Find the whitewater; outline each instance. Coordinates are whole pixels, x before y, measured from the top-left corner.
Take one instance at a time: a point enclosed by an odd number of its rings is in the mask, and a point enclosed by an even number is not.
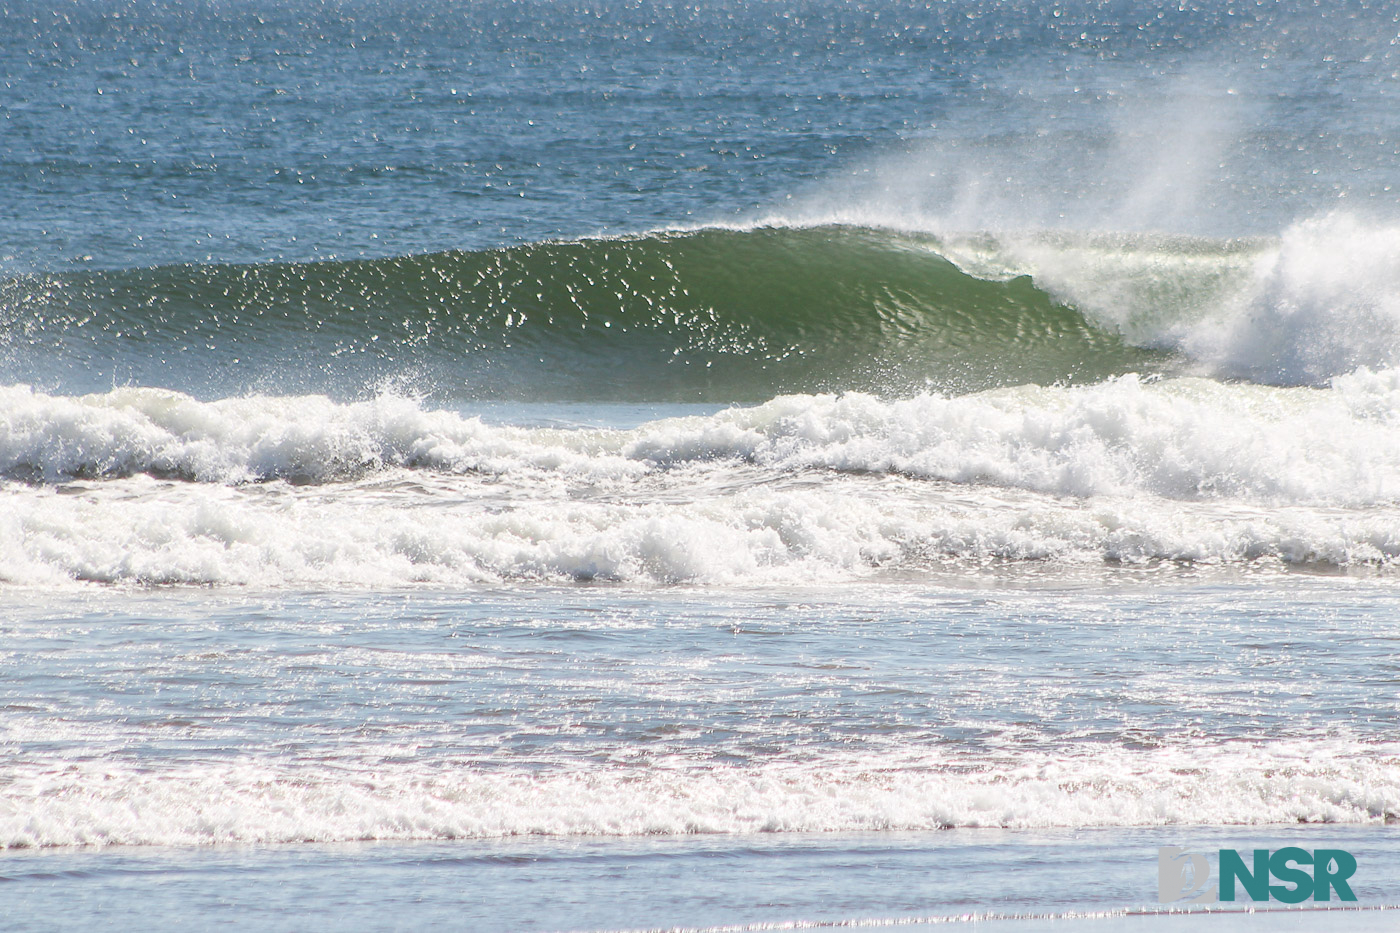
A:
[[[11,543],[0,571],[13,583],[61,582],[330,584],[599,579],[633,582],[800,583],[995,559],[1140,564],[1169,561],[1252,567],[1296,565],[1386,571],[1400,550],[1396,498],[1400,493],[1400,373],[1360,371],[1325,389],[1244,388],[1193,378],[1146,381],[1130,375],[1089,387],[1026,388],[886,401],[862,394],[783,397],[757,407],[655,421],[630,429],[502,426],[392,396],[340,405],[321,397],[247,398],[201,403],[178,393],[132,389],[73,399],[6,389],[0,455],[4,471],[42,484],[7,489],[2,522]]]

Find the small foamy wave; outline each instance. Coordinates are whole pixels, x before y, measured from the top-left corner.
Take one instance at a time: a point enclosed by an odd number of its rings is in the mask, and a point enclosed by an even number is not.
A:
[[[1334,750],[1295,745],[1135,752],[1112,748],[1084,748],[1068,754],[1026,754],[1006,763],[955,763],[923,755],[734,767],[668,766],[526,773],[480,770],[467,766],[321,764],[313,769],[252,760],[222,765],[188,765],[158,772],[117,763],[7,768],[0,790],[0,848],[111,845],[188,845],[468,838],[530,835],[603,836],[917,830],[969,827],[1023,828],[1390,821],[1400,814],[1400,764],[1393,749]]]
[[[712,416],[665,419],[630,430],[538,429],[496,426],[454,412],[426,410],[415,401],[390,395],[345,405],[320,397],[250,397],[201,402],[175,392],[131,388],[85,397],[49,396],[22,386],[0,388],[0,474],[33,481],[149,475],[230,484],[279,479],[328,483],[400,466],[449,473],[547,476],[555,479],[627,482],[689,464],[732,462],[787,473],[811,469],[897,474],[974,486],[993,486],[1080,497],[1141,494],[1181,500],[1233,500],[1274,504],[1357,506],[1394,503],[1400,496],[1400,371],[1363,371],[1341,378],[1326,390],[1278,389],[1197,379],[1145,380],[1131,375],[1088,387],[1022,387],[954,397],[930,394],[892,401],[861,394],[780,397],[757,407],[728,409]]]
[[[1084,565],[1172,562],[1388,567],[1400,556],[1400,371],[1353,373],[1322,389],[1284,389],[1189,379],[1152,381],[1126,377],[1089,387],[1024,387],[956,397],[926,395],[891,401],[864,395],[781,397],[759,406],[657,421],[629,430],[502,427],[393,396],[342,405],[320,397],[244,398],[204,403],[175,393],[134,388],[80,398],[47,396],[19,386],[1,390],[0,469],[25,481],[0,484],[0,579],[26,584],[84,581],[162,583],[330,584],[475,583],[599,579],[644,583],[776,584],[844,579],[969,562],[1038,560]]]

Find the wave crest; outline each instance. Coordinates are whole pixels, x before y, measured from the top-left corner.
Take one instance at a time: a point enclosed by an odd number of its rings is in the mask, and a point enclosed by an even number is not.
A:
[[[901,395],[923,390],[966,391],[1027,383],[1088,382],[1130,372],[1195,372],[1281,385],[1318,384],[1356,369],[1400,366],[1400,231],[1339,214],[1295,225],[1276,239],[1227,240],[1057,233],[940,235],[835,225],[695,230],[377,260],[243,266],[195,266],[23,277],[0,284],[0,375],[11,380],[91,388],[118,383],[173,386],[205,397],[251,392],[361,394],[365,385],[395,379],[440,398],[595,399],[757,401],[781,393],[855,390]]]

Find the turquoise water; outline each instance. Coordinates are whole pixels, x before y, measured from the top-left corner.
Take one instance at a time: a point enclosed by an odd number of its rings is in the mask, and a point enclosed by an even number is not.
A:
[[[1220,929],[1385,929],[1392,921],[1400,791],[1400,590],[1400,220],[1392,178],[1399,136],[1393,12],[1358,2],[1295,13],[1270,5],[767,3],[240,3],[12,5],[0,11],[0,872],[0,917],[7,928],[479,929],[484,930],[765,929],[967,921],[986,929],[1186,927],[1157,900],[1157,848],[1343,848],[1358,856],[1355,912],[1222,913]]]

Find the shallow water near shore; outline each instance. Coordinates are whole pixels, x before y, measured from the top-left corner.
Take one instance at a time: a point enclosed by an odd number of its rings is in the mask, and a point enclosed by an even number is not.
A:
[[[1211,582],[1169,579],[1146,582],[1102,571],[1089,583],[1023,579],[770,590],[581,588],[478,590],[298,594],[194,590],[29,596],[6,624],[5,746],[13,751],[0,827],[7,846],[148,845],[512,837],[532,834],[601,837],[665,834],[1134,826],[1310,822],[1386,824],[1400,812],[1393,727],[1395,596],[1388,581],[1292,574]]]
[[[1386,864],[1400,855],[1400,835],[1392,828],[1270,826],[1226,829],[1204,827],[1068,830],[950,830],[934,833],[798,834],[610,840],[523,839],[443,843],[318,845],[190,850],[141,849],[105,854],[63,851],[25,853],[9,858],[0,884],[7,896],[0,915],[14,931],[65,929],[78,921],[98,919],[107,930],[148,929],[153,922],[181,925],[193,916],[208,928],[274,930],[320,929],[409,930],[451,926],[476,930],[600,930],[961,929],[1024,931],[1071,929],[1106,931],[1201,929],[1222,930],[1391,930],[1400,894],[1390,873],[1357,878],[1354,887],[1361,904],[1250,912],[1235,904],[1175,913],[1156,903],[1153,862],[1158,845],[1247,848],[1255,844],[1346,847],[1364,865]]]

